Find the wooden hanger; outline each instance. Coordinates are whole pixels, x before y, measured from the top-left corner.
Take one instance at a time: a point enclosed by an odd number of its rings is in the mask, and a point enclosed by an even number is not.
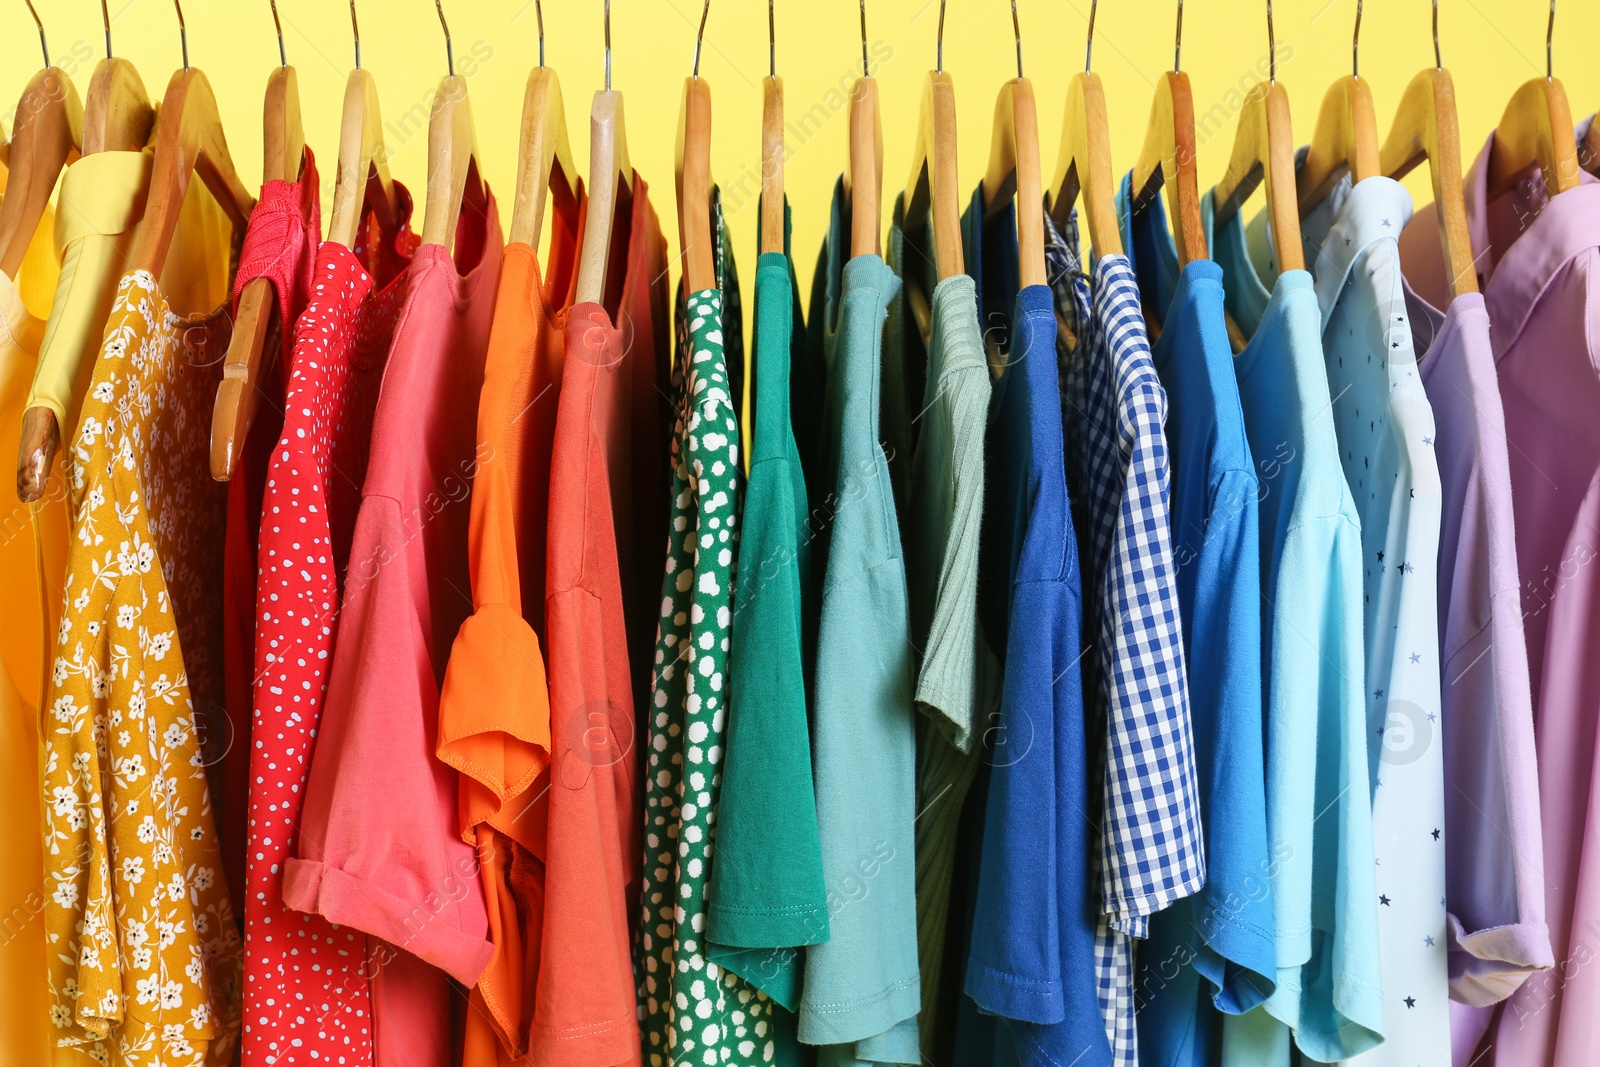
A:
[[[14,279],[52,196],[62,169],[81,152],[84,109],[72,81],[62,70],[51,63],[44,30],[31,0],[26,0],[37,25],[46,66],[29,80],[18,106],[8,153],[9,172],[5,195],[0,204],[0,271]]]
[[[99,63],[92,75],[84,108],[83,151],[85,155],[106,151],[140,151],[147,145],[156,116],[144,84],[133,64],[124,59],[113,57],[109,15],[106,0],[101,0],[107,57]]]
[[[1580,168],[1569,103],[1562,83],[1553,77],[1552,49],[1555,6],[1552,0],[1546,39],[1547,74],[1545,78],[1528,80],[1518,89],[1508,104],[1496,129],[1488,166],[1488,196],[1492,198],[1509,189],[1533,164],[1539,166],[1547,194],[1552,197],[1579,185]]]
[[[516,193],[508,241],[538,247],[542,230],[542,221],[550,187],[559,182],[569,192],[576,192],[579,175],[572,156],[561,87],[556,72],[546,66],[541,3],[535,2],[539,36],[539,66],[530,73],[526,86],[520,133]]]
[[[881,220],[883,153],[881,118],[876,81],[871,75],[868,62],[865,0],[860,0],[863,75],[855,83],[851,91],[849,109],[849,155],[844,187],[851,202],[851,257],[881,253]]]
[[[622,93],[611,90],[610,0],[604,0],[604,32],[605,88],[595,94],[591,107],[590,180],[583,242],[580,251],[575,303],[601,303],[604,298],[616,210],[622,191],[632,189],[633,170],[629,156]]]
[[[159,278],[169,253],[191,177],[198,174],[232,222],[236,233],[243,233],[255,200],[241,180],[228,151],[225,134],[211,86],[203,72],[188,65],[186,29],[178,0],[174,0],[178,13],[184,66],[171,77],[161,108],[151,180],[145,210],[131,260],[132,266]]]
[[[1208,258],[1199,188],[1193,95],[1187,74],[1181,71],[1181,40],[1184,2],[1179,0],[1173,71],[1166,72],[1157,85],[1148,120],[1145,138],[1132,173],[1132,196],[1136,212],[1164,187],[1179,266]]]
[[[1380,151],[1380,170],[1397,181],[1425,159],[1430,163],[1435,210],[1437,214],[1451,297],[1478,291],[1477,274],[1466,212],[1461,167],[1460,136],[1451,75],[1442,67],[1438,47],[1436,0],[1434,6],[1434,36],[1436,67],[1419,72],[1407,86],[1387,137]]]
[[[1054,175],[1048,185],[1051,215],[1058,227],[1065,227],[1081,191],[1092,249],[1097,256],[1123,253],[1114,179],[1112,175],[1110,139],[1105,96],[1099,77],[1091,70],[1092,46],[1097,0],[1091,6],[1084,72],[1074,75],[1069,84],[1058,159]]]
[[[246,283],[239,297],[232,333],[214,403],[210,443],[210,470],[215,481],[229,481],[251,428],[260,394],[262,377],[268,372],[276,352],[269,350],[268,337],[281,341],[282,332],[293,327],[283,322],[274,284],[266,278],[255,278]],[[302,173],[305,144],[296,72],[287,62],[275,0],[272,5],[280,52],[280,66],[269,75],[264,104],[264,181],[296,182]]]
[[[684,287],[690,293],[717,287],[714,249],[717,235],[713,232],[710,205],[712,183],[710,169],[711,103],[709,85],[698,74],[701,46],[710,0],[705,0],[696,41],[693,74],[685,81],[676,149],[675,175]]]
[[[1004,84],[997,99],[990,156],[982,186],[986,217],[993,217],[998,211],[1015,207],[1019,252],[1019,282],[1023,288],[1047,282],[1044,252],[1043,199],[1036,103],[1031,83],[1022,73],[1020,29],[1017,18],[1016,1],[1012,0],[1012,13],[1018,60],[1018,76]]]
[[[769,75],[763,82],[762,193],[760,227],[760,252],[787,252],[784,192],[784,158],[785,154],[783,89],[782,80],[776,73],[774,0],[769,0]]]
[[[1264,184],[1279,272],[1304,269],[1295,174],[1295,150],[1287,91],[1277,81],[1271,0],[1267,0],[1270,74],[1268,83],[1257,83],[1249,92],[1240,116],[1228,168],[1213,191],[1215,224],[1220,227],[1232,219],[1258,185]]]
[[[440,82],[434,98],[429,124],[429,152],[427,194],[422,235],[422,244],[437,244],[453,250],[458,222],[470,180],[482,182],[474,124],[466,79],[455,74],[451,38],[442,8],[442,0],[435,0],[437,13],[444,31],[447,54],[447,75]]]
[[[936,276],[939,281],[965,272],[961,235],[961,195],[957,167],[957,127],[953,80],[942,68],[942,43],[945,3],[941,0],[935,71],[930,71],[924,84],[911,170],[904,196],[904,228],[907,232],[920,231],[931,218]]]
[[[1359,36],[1363,3],[1358,0],[1353,48],[1352,76],[1337,78],[1323,97],[1314,133],[1305,158],[1297,174],[1298,208],[1302,219],[1323,202],[1347,172],[1357,182],[1380,173],[1378,135],[1370,83],[1359,78]]]
[[[348,78],[342,108],[340,141],[328,239],[351,249],[356,245],[362,222],[370,210],[376,214],[381,232],[393,236],[400,226],[398,198],[387,164],[381,112],[375,80],[361,65],[361,47],[355,2],[350,0],[355,52],[355,65]]]

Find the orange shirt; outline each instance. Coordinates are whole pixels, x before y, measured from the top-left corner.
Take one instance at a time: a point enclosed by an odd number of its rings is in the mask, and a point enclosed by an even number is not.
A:
[[[549,764],[550,720],[541,638],[544,628],[546,528],[550,465],[563,363],[564,328],[575,285],[582,205],[581,185],[578,195],[553,195],[547,225],[552,226],[548,281],[541,278],[537,249],[518,242],[506,248],[478,411],[478,467],[472,490],[469,547],[474,612],[455,637],[440,699],[438,756],[459,771],[462,838],[477,846],[494,956],[472,991],[464,1041],[465,1067],[509,1065],[525,1052],[532,1011],[531,981],[537,976],[543,912],[544,818],[529,808],[549,784],[536,781]]]

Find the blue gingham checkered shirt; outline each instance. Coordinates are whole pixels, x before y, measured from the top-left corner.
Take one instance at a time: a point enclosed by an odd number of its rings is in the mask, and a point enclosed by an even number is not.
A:
[[[1084,659],[1084,691],[1092,722],[1103,731],[1106,759],[1102,784],[1099,865],[1103,909],[1097,940],[1097,983],[1116,1062],[1136,1064],[1131,938],[1146,937],[1149,916],[1205,885],[1205,859],[1169,514],[1169,455],[1164,433],[1167,399],[1152,361],[1134,275],[1125,256],[1100,257],[1091,283],[1079,268],[1075,219],[1068,244],[1047,217],[1047,258],[1062,336],[1058,346],[1071,496],[1085,572],[1085,633],[1095,642]]]

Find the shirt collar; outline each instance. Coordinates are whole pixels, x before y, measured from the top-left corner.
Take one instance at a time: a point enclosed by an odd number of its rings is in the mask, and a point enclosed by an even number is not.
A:
[[[1499,352],[1516,341],[1542,294],[1561,269],[1576,256],[1600,246],[1600,183],[1585,172],[1580,175],[1580,185],[1545,201],[1515,239],[1502,248],[1491,248],[1488,233],[1488,169],[1495,138],[1492,130],[1465,181],[1469,231],[1481,276],[1487,279],[1482,287]],[[1530,196],[1542,195],[1541,175],[1536,168],[1521,184],[1534,191]],[[1524,195],[1517,191],[1505,195]]]
[[[1411,217],[1413,208],[1410,196],[1399,182],[1381,175],[1367,178],[1353,185],[1316,252],[1315,265],[1315,288],[1321,309],[1322,326],[1326,327],[1352,268],[1364,251],[1373,244],[1385,241],[1396,243],[1399,234]]]

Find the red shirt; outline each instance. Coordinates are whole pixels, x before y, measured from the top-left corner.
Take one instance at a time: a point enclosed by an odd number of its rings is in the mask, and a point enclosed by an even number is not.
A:
[[[239,459],[227,489],[228,505],[223,584],[223,630],[226,719],[229,737],[208,739],[208,751],[223,751],[219,773],[212,775],[212,797],[220,846],[236,915],[244,914],[251,715],[259,525],[269,457],[283,427],[285,368],[291,359],[296,323],[310,296],[313,261],[320,232],[319,182],[313,152],[305,147],[301,174],[295,182],[267,181],[251,215],[240,253],[233,291],[233,313],[237,315],[240,296],[246,284],[259,278],[271,283],[278,304],[280,353],[264,352],[256,378],[260,396],[247,437],[239,446]]]
[[[243,1064],[251,1067],[321,1056],[312,1062],[371,1064],[372,1052],[365,933],[337,929],[321,916],[294,913],[282,903],[283,869],[297,834],[311,750],[322,713],[342,580],[346,569],[378,392],[416,238],[409,229],[410,197],[397,185],[401,209],[398,235],[385,239],[366,229],[356,253],[334,242],[321,244],[307,289],[311,298],[297,322],[284,402],[286,414],[265,474],[259,545],[260,573],[255,615],[253,731],[248,745],[236,744],[251,760],[245,914],[246,955]]]
[[[475,446],[476,415],[503,248],[497,213],[487,189],[475,182],[460,215],[454,255],[442,245],[424,245],[415,255],[378,402],[322,724],[312,762],[294,857],[285,865],[284,898],[289,906],[381,938],[370,964],[376,1063],[383,1067],[449,1063],[452,994],[446,976],[471,986],[492,955],[475,851],[460,836],[457,772],[436,758],[439,687],[452,641],[472,608],[468,562],[468,497],[480,455]]]
[[[582,1067],[641,1062],[631,950],[642,857],[636,718],[636,695],[648,692],[669,512],[667,433],[668,291],[662,236],[643,181],[635,174],[629,225],[613,249],[606,305],[582,304],[569,311],[549,489],[546,615],[552,765],[547,770],[544,916],[529,1061]]]

